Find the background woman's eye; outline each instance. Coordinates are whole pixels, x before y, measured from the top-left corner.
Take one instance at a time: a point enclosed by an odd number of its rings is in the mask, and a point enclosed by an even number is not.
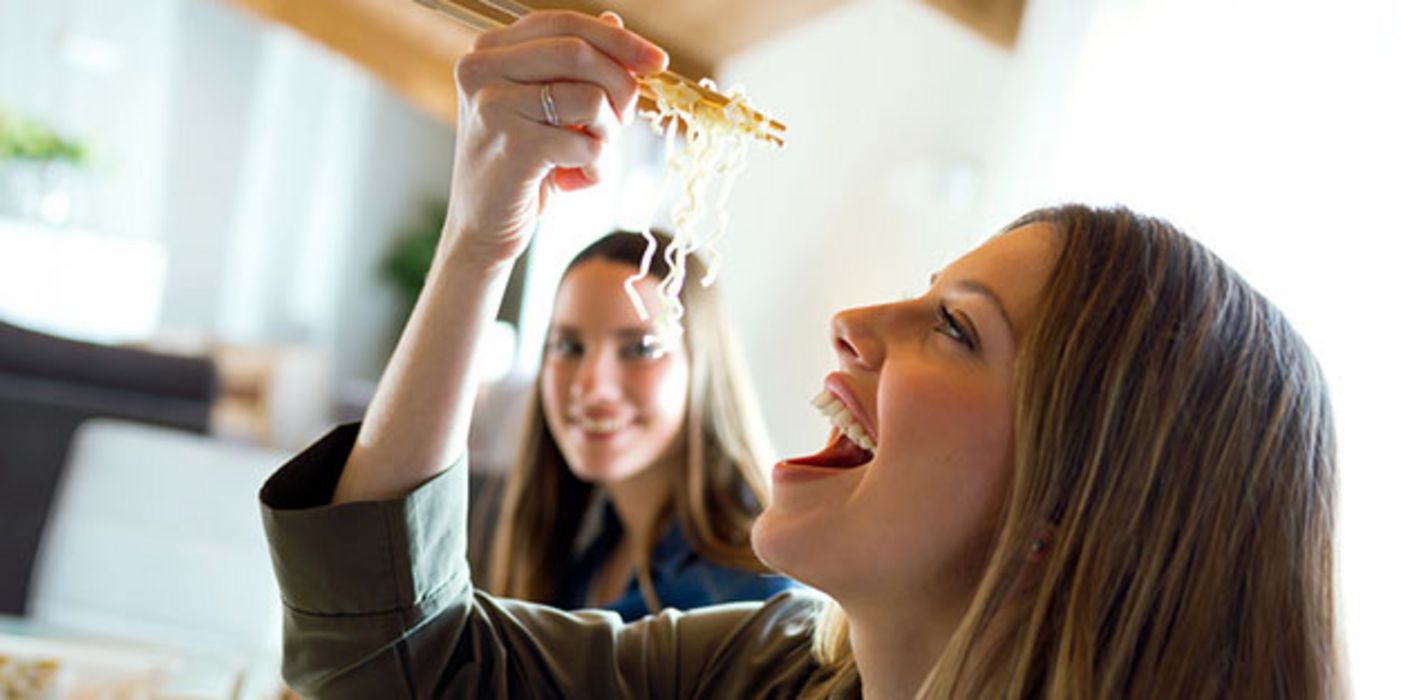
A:
[[[631,358],[652,359],[656,359],[662,356],[665,352],[665,348],[660,340],[649,336],[638,340],[625,346],[625,355]]]
[[[582,355],[583,351],[583,345],[578,341],[570,338],[560,337],[549,342],[548,351],[551,355],[571,357]]]

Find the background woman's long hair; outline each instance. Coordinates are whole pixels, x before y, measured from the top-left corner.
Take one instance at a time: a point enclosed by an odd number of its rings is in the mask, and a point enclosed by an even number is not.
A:
[[[1334,615],[1333,529],[1336,478],[1334,432],[1324,379],[1310,351],[1277,310],[1210,252],[1166,223],[1126,211],[1069,206],[1032,212],[1007,228],[1042,222],[1056,228],[1064,246],[1018,356],[1014,475],[999,535],[969,611],[927,679],[922,696],[942,698],[1325,698],[1344,694]],[[846,624],[834,605],[819,622],[816,652],[854,683]],[[1044,557],[1028,557],[1028,546],[1048,529],[1053,533]]]
[[[752,571],[765,571],[750,547],[749,531],[758,510],[767,504],[767,481],[763,468],[772,463],[772,452],[745,367],[716,288],[699,285],[705,271],[691,256],[682,290],[684,341],[690,364],[687,407],[683,428],[684,467],[671,474],[669,504],[653,527],[655,539],[672,516],[676,517],[690,546],[710,561]],[[546,424],[537,381],[530,401],[520,454],[508,476],[489,556],[488,589],[498,595],[547,603],[554,598],[568,566],[575,537],[596,487],[573,476]],[[602,259],[638,267],[647,241],[637,233],[613,232],[586,248],[571,261],[565,273],[587,260]],[[659,280],[668,272],[661,253],[670,239],[659,233],[659,248],[647,273]],[[650,608],[660,609],[646,566],[637,572]]]

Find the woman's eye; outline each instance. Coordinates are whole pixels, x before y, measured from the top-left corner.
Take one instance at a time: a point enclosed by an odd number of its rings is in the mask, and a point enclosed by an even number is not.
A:
[[[970,335],[959,321],[949,310],[947,306],[941,305],[939,309],[939,316],[936,326],[937,330],[958,342],[972,349],[973,343]]]
[[[550,342],[548,350],[551,355],[573,357],[582,355],[583,351],[582,344],[576,340],[568,338],[556,338]]]
[[[656,359],[662,356],[665,351],[663,344],[656,338],[647,337],[625,346],[624,355],[630,358],[651,359]]]

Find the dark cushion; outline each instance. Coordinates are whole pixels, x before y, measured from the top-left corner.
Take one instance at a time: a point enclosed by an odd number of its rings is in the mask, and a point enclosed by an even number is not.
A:
[[[100,387],[170,398],[185,398],[204,403],[211,403],[218,388],[209,359],[165,355],[137,349],[77,341],[36,332],[0,321],[0,374],[33,379],[46,379],[86,387]]]

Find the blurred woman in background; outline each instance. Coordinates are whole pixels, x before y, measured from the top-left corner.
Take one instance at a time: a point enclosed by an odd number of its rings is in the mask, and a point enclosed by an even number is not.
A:
[[[716,286],[702,286],[703,269],[692,255],[680,294],[684,307],[682,344],[672,347],[650,321],[640,319],[623,287],[638,271],[648,244],[640,234],[618,231],[593,242],[569,263],[559,286],[520,455],[508,477],[493,540],[486,588],[495,594],[568,608],[603,607],[631,620],[666,607],[682,609],[738,600],[761,600],[792,585],[789,580],[769,573],[754,554],[748,536],[754,519],[767,500],[770,451],[750,385]],[[660,252],[671,238],[656,233],[659,249],[635,287],[655,320],[660,310],[660,283],[668,271]]]

